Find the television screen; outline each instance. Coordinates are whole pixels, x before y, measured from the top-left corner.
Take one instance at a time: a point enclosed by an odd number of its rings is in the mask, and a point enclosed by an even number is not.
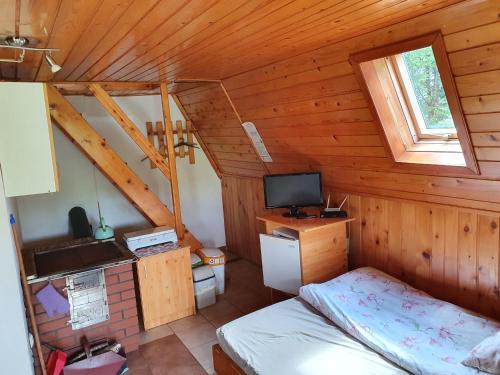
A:
[[[266,208],[280,208],[297,207],[318,206],[323,203],[321,181],[321,173],[301,173],[299,174],[271,175],[264,176],[264,182],[265,204]]]

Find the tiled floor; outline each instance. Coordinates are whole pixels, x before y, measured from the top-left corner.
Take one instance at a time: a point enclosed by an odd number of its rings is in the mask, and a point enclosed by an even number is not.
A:
[[[212,347],[216,342],[215,330],[225,323],[268,305],[268,295],[263,283],[261,269],[245,260],[238,260],[226,264],[226,289],[224,294],[217,297],[217,303],[199,311],[197,315],[179,320],[142,333],[141,338],[141,345],[138,351],[128,354],[129,374],[133,375],[194,374],[214,374],[212,359]]]

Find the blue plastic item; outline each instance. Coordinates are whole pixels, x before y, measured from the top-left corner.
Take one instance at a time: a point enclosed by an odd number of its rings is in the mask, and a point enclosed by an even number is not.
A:
[[[114,237],[114,231],[111,227],[106,225],[103,217],[101,215],[99,225],[95,232],[95,238],[98,240],[103,240],[108,239]]]

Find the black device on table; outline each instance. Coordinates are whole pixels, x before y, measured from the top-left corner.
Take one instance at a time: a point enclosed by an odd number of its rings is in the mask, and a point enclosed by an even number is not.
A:
[[[265,206],[267,209],[280,208],[287,208],[290,210],[282,216],[300,219],[314,218],[318,215],[310,215],[300,210],[300,208],[312,206],[323,206],[321,175],[318,171],[309,173],[279,174],[267,175],[263,177],[264,186]],[[339,208],[328,208],[329,204],[327,204],[327,208],[320,213],[320,218],[346,218],[348,214],[340,209],[347,198],[346,198]]]
[[[315,215],[309,215],[299,209],[311,206],[321,206],[323,203],[321,181],[321,174],[316,171],[311,173],[278,174],[272,175],[267,175],[263,177],[264,185],[265,207],[269,209],[276,208],[287,208],[290,210],[282,216],[301,219],[312,218],[318,217]]]
[[[342,206],[344,205],[347,200],[347,195],[342,202],[339,206],[340,207],[334,207],[330,208],[329,206],[330,202],[330,196],[329,194],[327,201],[327,205],[325,209],[321,211],[320,216],[322,218],[347,218],[348,216],[346,211],[342,210]]]

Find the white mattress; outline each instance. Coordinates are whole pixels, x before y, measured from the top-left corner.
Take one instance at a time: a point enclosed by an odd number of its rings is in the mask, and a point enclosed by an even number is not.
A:
[[[408,374],[401,369],[345,333],[300,298],[294,298],[265,308],[226,324],[217,330],[217,338],[224,352],[248,374],[279,374],[324,375],[329,374],[370,375]]]

